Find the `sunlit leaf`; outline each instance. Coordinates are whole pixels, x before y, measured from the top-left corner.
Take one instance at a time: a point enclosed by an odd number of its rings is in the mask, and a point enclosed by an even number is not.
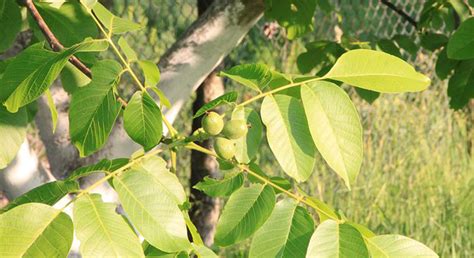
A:
[[[350,189],[351,184],[353,184],[359,172],[363,158],[363,134],[362,127],[357,110],[344,90],[331,82],[317,81],[309,85],[303,84],[301,87],[301,95],[312,138],[318,150],[331,168],[345,181],[346,186]]]
[[[144,238],[155,247],[166,252],[177,252],[188,249],[190,244],[187,238],[187,233],[185,221],[176,201],[161,184],[156,184],[157,178],[153,173],[141,168],[134,168],[114,178],[114,186],[118,194],[123,207],[132,223]]]
[[[77,237],[81,242],[80,250],[82,257],[103,257],[107,256],[124,257],[144,257],[143,251],[140,244],[138,237],[120,215],[115,212],[115,205],[111,203],[107,203],[103,202],[100,195],[96,194],[91,195],[85,194],[74,202],[73,219]]]
[[[306,115],[301,102],[296,98],[285,95],[278,95],[272,96],[270,95],[264,98],[261,108],[261,112],[262,120],[266,127],[267,137],[268,143],[278,162],[285,172],[299,182],[306,181],[313,171],[315,160],[315,148],[308,126]]]
[[[285,257],[292,258],[305,257],[306,251],[312,234],[314,230],[314,222],[310,214],[303,208],[298,206],[296,202],[290,199],[283,199],[277,203],[271,215],[265,224],[258,230],[253,239],[250,248],[249,257]]]
[[[429,258],[435,258],[440,257],[429,248],[423,244],[417,241],[404,236],[398,235],[381,235],[372,237],[367,240],[368,245],[367,246],[372,257],[391,258],[414,258],[418,257]]]
[[[59,210],[47,205],[38,203],[29,203],[17,207],[7,212],[0,215],[0,257],[67,257],[73,238],[73,224],[69,216]]]
[[[138,60],[136,52],[133,50],[125,39],[124,37],[120,37],[118,41],[118,45],[119,45],[121,50],[122,50],[126,57],[128,62],[133,62]]]
[[[311,238],[306,256],[308,258],[340,258],[344,257],[359,258],[366,258],[370,256],[364,241],[360,233],[355,228],[348,224],[340,224],[333,220],[327,220],[319,225]]]
[[[324,77],[330,79],[341,81],[354,86],[370,90],[389,93],[408,92],[420,91],[426,89],[430,83],[430,79],[422,74],[415,71],[413,67],[401,59],[391,55],[382,52],[364,49],[358,49],[349,51],[341,56],[333,67]]]
[[[158,66],[153,62],[146,60],[139,60],[138,63],[143,72],[145,79],[145,86],[148,87],[152,88],[157,86],[157,85],[160,80],[160,72]]]
[[[262,132],[263,128],[261,120],[257,112],[250,108],[235,108],[232,114],[232,119],[237,119],[246,121],[249,126],[247,134],[245,136],[238,139],[234,140],[236,149],[235,158],[241,163],[249,163],[256,155],[259,149],[262,138]]]
[[[133,22],[127,19],[122,18],[114,15],[101,4],[96,2],[92,9],[94,13],[100,21],[108,30],[114,34],[122,34],[126,32],[138,30],[143,28],[143,26],[139,24]]]
[[[20,109],[17,113],[11,113],[6,110],[4,106],[0,106],[0,169],[4,168],[14,159],[22,144],[25,140],[26,135],[27,119],[27,113],[25,108]]]

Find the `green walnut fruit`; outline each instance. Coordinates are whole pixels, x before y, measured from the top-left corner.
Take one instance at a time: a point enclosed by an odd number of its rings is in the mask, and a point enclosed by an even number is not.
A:
[[[214,142],[214,149],[218,156],[224,160],[228,160],[232,158],[235,154],[236,150],[235,149],[235,145],[233,141],[226,138],[221,137],[217,137]]]
[[[202,126],[205,131],[210,135],[218,135],[222,130],[224,126],[224,123],[222,117],[218,114],[214,112],[209,112],[204,118],[202,122]]]
[[[248,131],[248,127],[246,121],[238,119],[234,119],[236,120],[231,120],[227,122],[224,126],[223,131],[222,130],[223,135],[230,139],[238,139],[246,135]]]

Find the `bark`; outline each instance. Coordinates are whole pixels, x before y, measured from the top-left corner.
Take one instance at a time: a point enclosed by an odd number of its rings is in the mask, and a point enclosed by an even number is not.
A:
[[[215,233],[215,229],[220,210],[220,204],[219,199],[210,197],[198,190],[191,188],[190,200],[192,205],[190,212],[191,219],[196,226],[206,246],[212,246]],[[218,173],[218,166],[216,161],[213,157],[197,151],[191,151],[191,168],[190,185],[193,186],[202,180],[206,176],[217,177]],[[200,107],[224,93],[224,86],[222,78],[218,77],[215,70],[207,77],[197,90],[196,94],[196,98],[193,104],[193,115]],[[202,16],[214,0],[198,0],[198,15]],[[202,118],[192,120],[192,132],[203,126],[201,124]],[[197,144],[205,148],[211,148],[211,141],[207,140]]]
[[[169,98],[173,105],[169,110],[163,111],[170,121],[174,121],[179,111],[195,89],[199,86],[206,77],[241,40],[261,16],[264,9],[262,0],[224,0],[215,2],[183,35],[165,54],[160,60],[159,65],[161,72],[161,78],[160,87]],[[117,157],[126,157],[139,148],[126,134],[121,123],[119,121],[110,136],[106,145],[101,151],[85,160],[80,160],[77,152],[72,151],[74,147],[70,144],[68,128],[67,106],[66,103],[60,112],[58,122],[63,129],[52,135],[51,126],[51,120],[47,119],[49,111],[44,108],[39,109],[38,116],[45,119],[35,119],[42,140],[46,145],[48,158],[51,162],[50,167],[55,177],[62,178],[73,168],[85,162],[92,162],[104,157],[112,158]],[[61,91],[55,91],[53,97],[61,102]],[[5,187],[4,191],[9,193],[9,188]]]
[[[190,200],[192,204],[192,208],[190,212],[191,219],[196,226],[206,245],[211,246],[214,240],[215,229],[219,215],[221,206],[219,199],[210,197],[198,190],[191,188],[191,193]],[[217,160],[213,157],[197,151],[191,151],[191,170],[190,185],[193,186],[202,180],[206,175],[215,178],[219,175]],[[218,77],[216,72],[212,72],[206,79],[197,90],[196,99],[193,104],[193,113],[195,113],[201,106],[224,93],[224,87],[222,78]],[[193,131],[201,127],[201,118],[193,120],[192,126]],[[212,148],[211,141],[207,140],[197,144],[207,148]]]

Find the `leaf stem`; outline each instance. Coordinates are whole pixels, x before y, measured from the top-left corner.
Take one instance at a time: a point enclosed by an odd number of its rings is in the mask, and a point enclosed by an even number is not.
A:
[[[129,61],[128,63],[120,52],[118,48],[113,41],[110,33],[106,32],[105,28],[103,27],[101,23],[91,9],[89,11],[91,15],[91,16],[100,30],[104,35],[106,39],[109,43],[117,56],[123,64],[125,67],[127,71],[131,76],[139,88],[144,92],[145,88],[136,75],[130,66]]]
[[[302,84],[325,79],[324,77],[315,77],[317,78],[313,78],[306,80],[294,83],[291,83],[281,87],[279,87],[270,91],[264,92],[249,99],[235,106],[238,107],[239,107],[247,105],[268,95],[290,88],[294,87],[299,86]]]

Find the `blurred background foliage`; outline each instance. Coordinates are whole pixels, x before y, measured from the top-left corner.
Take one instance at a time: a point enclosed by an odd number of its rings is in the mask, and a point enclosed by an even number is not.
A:
[[[474,207],[474,167],[473,163],[474,113],[472,108],[456,111],[449,108],[449,100],[446,93],[447,82],[438,80],[434,73],[437,53],[419,50],[414,53],[401,52],[402,56],[419,70],[432,78],[433,82],[429,89],[421,93],[397,95],[382,95],[371,104],[361,99],[352,88],[347,88],[361,115],[365,132],[365,159],[355,187],[349,192],[335,174],[331,173],[320,156],[313,177],[300,187],[338,208],[354,221],[367,225],[378,234],[391,232],[409,236],[427,244],[443,257],[472,257],[474,250],[474,220],[472,211]],[[250,32],[240,45],[233,50],[225,61],[225,67],[246,63],[264,63],[277,70],[289,73],[299,73],[296,64],[297,56],[305,51],[305,45],[315,40],[335,40],[343,33],[344,37],[360,42],[391,38],[399,34],[411,36],[415,33],[415,28],[394,12],[375,0],[347,0],[343,1],[331,1],[334,12],[316,11],[314,31],[294,41],[286,40],[283,29],[263,18]],[[139,1],[123,0],[112,2],[115,13],[147,25],[145,30],[127,35],[128,40],[143,59],[158,61],[160,57],[197,17],[196,0],[156,1]],[[270,174],[283,175],[265,142],[257,162]],[[391,1],[416,19],[419,17],[424,1],[408,0]],[[180,131],[191,133],[192,98],[181,112],[176,125]],[[180,155],[178,172],[184,183],[188,181],[190,171],[189,152],[183,150]],[[221,250],[221,254],[230,257],[246,256],[248,242],[237,246]],[[238,90],[242,99],[248,97],[250,93],[240,86],[226,80],[226,90]]]

